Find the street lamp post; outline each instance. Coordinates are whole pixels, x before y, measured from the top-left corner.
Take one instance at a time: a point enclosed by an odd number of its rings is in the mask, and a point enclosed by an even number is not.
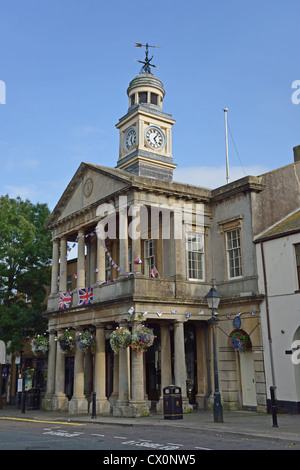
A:
[[[215,330],[215,326],[218,320],[215,315],[215,311],[218,307],[221,297],[218,293],[214,285],[213,285],[208,293],[205,297],[207,301],[208,306],[211,310],[212,315],[208,322],[212,325],[213,339],[214,368],[214,383],[215,387],[214,398],[214,404],[213,408],[214,414],[214,422],[223,422],[223,411],[221,401],[221,397],[219,389],[218,370],[217,360],[216,345]]]

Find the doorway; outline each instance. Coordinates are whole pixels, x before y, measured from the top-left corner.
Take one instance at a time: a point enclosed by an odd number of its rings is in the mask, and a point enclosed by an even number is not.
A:
[[[257,408],[256,388],[255,381],[253,353],[252,348],[247,350],[239,354],[240,371],[241,377],[242,401],[242,408],[246,410],[252,410]]]

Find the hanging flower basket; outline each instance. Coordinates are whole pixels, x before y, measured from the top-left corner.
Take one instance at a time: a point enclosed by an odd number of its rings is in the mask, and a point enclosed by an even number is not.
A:
[[[36,335],[34,339],[32,339],[31,344],[31,349],[34,355],[38,357],[46,355],[48,351],[49,347],[49,340],[47,336],[43,335]]]
[[[69,354],[74,352],[75,347],[75,343],[74,338],[70,332],[69,330],[65,330],[62,335],[61,334],[58,338],[58,341],[62,350],[65,354]]]
[[[131,346],[132,348],[137,350],[137,352],[142,353],[147,351],[153,344],[154,340],[156,337],[154,334],[152,329],[145,326],[141,326],[143,327],[136,329],[132,335],[132,342]]]
[[[90,331],[86,331],[79,333],[76,337],[77,347],[85,352],[90,352],[94,354],[96,350],[96,341],[94,337]]]
[[[120,327],[111,333],[110,339],[110,343],[111,347],[115,354],[118,354],[120,348],[121,349],[126,349],[131,343],[131,332],[127,329],[123,327]]]
[[[232,337],[232,345],[235,350],[236,351],[241,353],[246,351],[250,346],[251,342],[249,337],[247,334],[240,332],[235,332]]]

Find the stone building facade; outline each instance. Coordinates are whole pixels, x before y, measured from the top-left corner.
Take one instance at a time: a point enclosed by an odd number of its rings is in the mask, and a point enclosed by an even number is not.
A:
[[[264,197],[270,198],[275,189],[271,186],[281,181],[279,173],[246,177],[213,190],[176,182],[173,178],[172,135],[173,117],[163,111],[162,105],[165,92],[162,83],[151,74],[139,74],[128,87],[129,109],[116,126],[120,134],[120,150],[116,169],[82,162],[51,215],[47,225],[53,236],[52,283],[47,312],[50,347],[48,359],[47,393],[43,401],[44,409],[68,410],[72,413],[87,412],[91,392],[96,392],[97,413],[125,416],[146,416],[151,408],[162,411],[163,388],[173,382],[182,389],[184,412],[191,411],[193,407],[206,408],[212,404],[214,390],[211,328],[208,321],[211,316],[205,298],[213,282],[221,296],[217,327],[217,346],[220,388],[223,406],[228,409],[266,410],[266,387],[261,329],[261,303],[265,295],[259,291],[255,249],[252,237],[264,229],[260,214],[264,209]],[[156,338],[153,346],[143,355],[129,348],[113,353],[109,345],[110,333],[122,325],[134,332],[142,323],[154,329]],[[88,329],[95,335],[97,347],[94,356],[76,348],[73,357],[66,357],[55,339],[65,328],[75,333]],[[60,296],[69,291],[71,266],[67,261],[68,249],[76,244],[77,260],[71,264],[76,274],[76,287],[73,278],[72,301],[68,308],[58,309]],[[246,334],[249,340],[245,354],[236,353],[231,339],[236,331]],[[79,305],[79,290],[91,287],[93,299],[88,305]],[[290,211],[296,199],[287,197],[281,212]],[[70,363],[73,374],[71,395],[66,393]],[[284,171],[299,172],[296,162]],[[295,187],[293,181],[288,193]]]

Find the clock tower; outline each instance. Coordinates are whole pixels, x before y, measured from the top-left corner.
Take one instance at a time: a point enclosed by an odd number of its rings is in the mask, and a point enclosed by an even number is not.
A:
[[[172,150],[172,127],[175,122],[170,114],[163,112],[162,106],[165,95],[165,91],[162,82],[150,72],[148,66],[146,74],[143,70],[130,82],[127,92],[129,100],[129,107],[127,113],[121,118],[116,126],[119,131],[120,138],[119,145],[119,158],[116,168],[122,169],[137,175],[168,181],[173,181],[173,170],[178,166],[173,163]]]

